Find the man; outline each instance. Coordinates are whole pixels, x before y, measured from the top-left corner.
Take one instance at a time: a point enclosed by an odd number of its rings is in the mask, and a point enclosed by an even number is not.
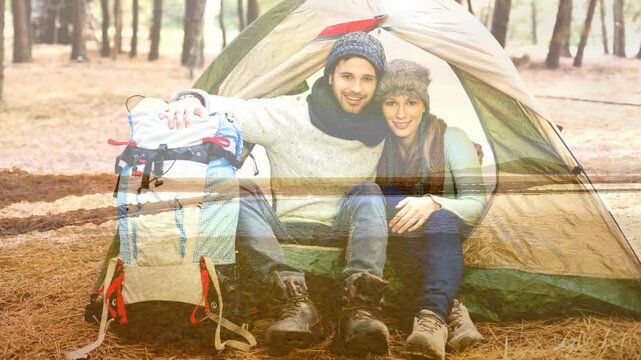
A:
[[[308,295],[304,273],[286,263],[278,241],[318,245],[340,244],[345,247],[344,300],[335,340],[340,350],[355,355],[387,353],[389,338],[388,329],[376,316],[388,283],[382,279],[387,243],[387,229],[384,199],[380,189],[374,182],[376,166],[382,152],[386,126],[380,114],[380,109],[372,101],[385,65],[385,52],[379,41],[366,32],[348,33],[336,41],[328,57],[323,77],[316,81],[309,96],[283,96],[275,98],[246,100],[211,96],[199,90],[182,91],[174,95],[168,117],[169,126],[187,126],[190,114],[204,115],[206,111],[229,112],[238,121],[247,141],[264,146],[270,160],[274,203],[273,209],[255,183],[243,183],[237,238],[240,250],[249,260],[251,268],[269,281],[281,300],[278,317],[266,331],[266,341],[272,353],[283,354],[294,348],[309,346],[319,339],[319,319],[315,308]]]

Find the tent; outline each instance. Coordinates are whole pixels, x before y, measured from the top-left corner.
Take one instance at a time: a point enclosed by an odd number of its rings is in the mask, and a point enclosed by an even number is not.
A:
[[[459,97],[446,96],[442,109],[448,116],[438,111],[438,101],[433,97],[433,111],[448,121],[462,118],[460,126],[485,148],[484,176],[491,195],[482,221],[464,243],[466,270],[460,296],[472,313],[494,321],[561,314],[577,309],[641,316],[641,260],[594,189],[582,168],[564,142],[558,128],[552,123],[526,89],[510,59],[484,26],[452,0],[338,1],[308,0],[284,0],[254,22],[223,50],[197,81],[195,87],[217,94],[244,98],[269,97],[306,90],[313,77],[321,71],[332,44],[342,34],[353,31],[367,31],[380,39],[390,59],[400,57],[431,64],[437,62],[445,66],[431,73],[449,72],[462,93]],[[288,260],[309,272],[336,274],[340,260],[340,250],[330,248],[285,246]]]

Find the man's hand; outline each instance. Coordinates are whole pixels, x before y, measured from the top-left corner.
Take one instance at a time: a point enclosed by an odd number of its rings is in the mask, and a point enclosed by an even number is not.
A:
[[[475,146],[476,153],[478,157],[479,161],[479,165],[482,165],[484,156],[484,153],[480,144],[473,142],[474,148]]]
[[[184,99],[169,103],[168,109],[167,109],[165,114],[167,121],[168,128],[173,129],[180,129],[189,127],[195,116],[201,117],[206,114],[206,109],[197,98],[189,97]]]
[[[390,220],[389,225],[392,232],[401,234],[407,231],[415,231],[425,224],[432,212],[442,207],[429,196],[424,197],[408,197],[400,201],[396,207],[399,210],[395,216]]]

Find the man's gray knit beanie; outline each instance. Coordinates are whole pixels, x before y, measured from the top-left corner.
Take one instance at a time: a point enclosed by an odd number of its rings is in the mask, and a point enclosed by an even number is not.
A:
[[[384,99],[390,96],[406,95],[410,97],[417,97],[421,99],[425,106],[429,106],[429,102],[428,87],[431,81],[429,69],[419,64],[412,61],[401,59],[395,59],[390,62],[385,69],[385,73],[379,84],[376,96],[379,101],[384,101]]]
[[[356,56],[363,58],[372,64],[378,76],[381,76],[385,66],[386,59],[384,49],[380,41],[369,34],[364,32],[353,32],[344,35],[335,42],[327,59],[324,74],[326,77],[333,72],[338,62],[342,59]]]

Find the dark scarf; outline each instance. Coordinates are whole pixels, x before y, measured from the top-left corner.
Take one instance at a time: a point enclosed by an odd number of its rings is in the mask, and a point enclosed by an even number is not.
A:
[[[311,123],[317,128],[326,134],[335,137],[347,140],[356,140],[360,141],[370,148],[382,142],[387,132],[387,127],[381,113],[379,106],[372,101],[365,107],[361,113],[355,114],[348,113],[343,110],[334,95],[325,77],[321,77],[314,83],[310,94],[307,98]]]
[[[405,160],[400,156],[400,144],[393,134],[388,134],[383,154],[378,165],[378,172],[377,183],[382,186],[392,186],[400,188],[406,195],[422,196],[426,194],[430,194],[439,196],[443,194],[444,176],[444,135],[447,125],[442,119],[430,114],[424,117],[418,130],[418,136]]]

